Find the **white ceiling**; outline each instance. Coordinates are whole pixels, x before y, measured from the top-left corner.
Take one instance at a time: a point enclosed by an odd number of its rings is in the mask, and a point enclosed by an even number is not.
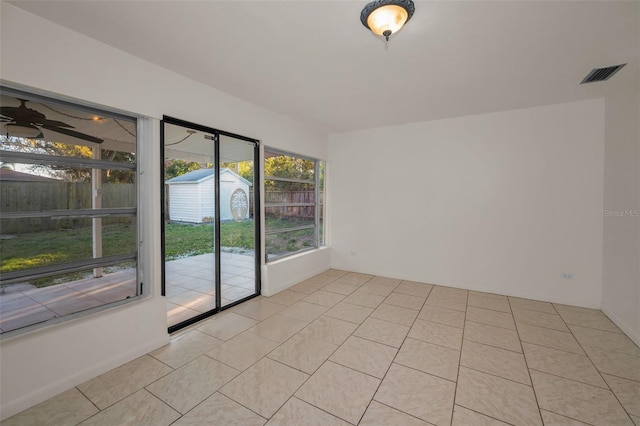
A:
[[[300,1],[11,1],[15,5],[71,29],[243,99],[311,125],[324,132],[331,133],[572,101],[605,95],[607,82],[580,86],[579,82],[594,67],[629,63],[614,79],[639,76],[639,2],[582,1],[417,1],[414,18],[392,39],[388,48],[360,24],[359,13],[367,1]]]
[[[61,121],[69,126],[71,130],[104,139],[100,145],[102,149],[130,152],[134,147],[136,130],[135,123],[112,117],[102,117],[90,112],[66,107],[37,100],[27,100],[25,107],[42,114],[49,120]],[[165,139],[165,157],[203,163],[209,163],[214,161],[214,152],[212,136],[203,132],[171,124],[165,123],[164,127]],[[254,152],[252,143],[224,135],[220,135],[222,143],[220,147],[220,162],[233,162],[244,161],[253,159]],[[78,138],[72,137],[39,127],[44,136],[44,140],[60,142],[72,145],[93,147],[97,145]],[[19,107],[21,103],[16,97],[2,94],[0,98],[0,107]],[[6,122],[0,121],[0,134],[7,134]]]

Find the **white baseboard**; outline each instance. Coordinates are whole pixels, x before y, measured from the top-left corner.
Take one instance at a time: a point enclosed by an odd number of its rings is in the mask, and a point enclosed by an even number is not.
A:
[[[603,307],[601,309],[609,319],[617,325],[636,345],[640,347],[640,335],[638,331],[633,329],[628,325],[620,318],[607,309]]]

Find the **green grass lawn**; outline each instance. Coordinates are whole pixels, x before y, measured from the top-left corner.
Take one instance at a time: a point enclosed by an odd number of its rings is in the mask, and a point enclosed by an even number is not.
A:
[[[0,272],[8,272],[88,259],[92,259],[92,227],[81,227],[79,228],[16,234],[13,238],[0,240]],[[135,226],[128,224],[103,225],[103,256],[129,253],[135,251],[136,245],[136,230]]]
[[[84,226],[79,228],[18,234],[0,239],[0,272],[4,273],[21,270],[77,261],[92,258],[92,228]],[[181,224],[173,223],[165,225],[166,253],[166,261],[213,252],[214,224]],[[131,253],[136,249],[136,227],[131,224],[115,224],[103,225],[103,256]],[[267,256],[271,257],[297,251],[306,248],[313,247],[314,236],[313,229],[302,230],[266,235]],[[254,227],[252,221],[221,223],[221,245],[223,251],[253,252],[254,248]],[[81,272],[29,281],[38,287],[44,287],[61,282],[83,278],[88,274]],[[304,223],[280,219],[267,219],[267,229],[282,229]],[[105,270],[132,266],[131,262]]]
[[[196,225],[184,224],[165,224],[165,252],[166,260],[172,260],[184,257],[213,252],[214,224],[200,224]],[[250,251],[254,249],[254,229],[252,221],[245,221],[241,222],[225,222],[221,223],[221,246],[224,248],[236,248]]]
[[[0,240],[0,272],[7,272],[87,259],[92,258],[92,231],[90,226],[80,228],[19,234],[7,239]],[[167,260],[212,252],[214,228],[212,224],[195,225],[179,224],[166,224],[165,231]],[[136,228],[126,224],[103,225],[103,256],[135,252],[136,244]],[[253,222],[226,222],[221,224],[221,246],[226,247],[234,247],[246,250],[253,250]]]

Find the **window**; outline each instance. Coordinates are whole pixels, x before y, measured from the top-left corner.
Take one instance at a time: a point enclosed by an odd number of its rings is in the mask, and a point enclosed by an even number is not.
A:
[[[265,199],[265,235],[266,257],[268,261],[319,247],[324,244],[324,181],[325,167],[324,162],[266,148],[264,153]]]
[[[136,155],[137,137],[137,119],[127,116],[75,105],[1,87],[0,155],[0,332],[5,333],[48,322],[57,321],[67,316],[121,302],[139,295],[141,291],[137,278],[138,250]]]

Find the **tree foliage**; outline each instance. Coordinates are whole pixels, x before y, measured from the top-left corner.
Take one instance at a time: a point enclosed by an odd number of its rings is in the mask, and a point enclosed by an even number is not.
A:
[[[309,181],[314,181],[315,169],[315,162],[310,160],[283,155],[265,156],[264,170],[265,180],[265,189],[270,190],[303,190],[310,189],[308,184],[296,182],[288,182],[269,180],[268,177],[276,177]]]
[[[265,189],[274,191],[291,190],[307,190],[314,187],[306,183],[269,180],[268,177],[276,177],[314,182],[315,176],[315,161],[286,155],[271,153],[266,151],[264,163]],[[5,150],[43,154],[58,156],[92,158],[92,147],[40,140],[0,136],[0,148]],[[55,177],[74,182],[91,181],[91,169],[72,169],[59,166],[37,165],[31,165],[30,169],[36,173]],[[195,170],[212,167],[211,163],[201,163],[177,159],[164,160],[164,179],[167,180]],[[253,161],[220,163],[220,167],[231,169],[250,182],[254,181],[254,166]],[[103,170],[103,183],[134,183],[135,173],[125,170]],[[135,153],[108,150],[102,149],[102,159],[116,162],[135,163]],[[324,168],[320,167],[321,190],[323,186]]]
[[[245,179],[253,183],[253,173],[254,168],[253,165],[253,161],[243,161],[241,162],[233,162],[221,163],[220,166],[222,168],[227,168],[235,172]]]
[[[288,182],[269,180],[268,177],[276,177],[301,180],[314,182],[315,176],[315,161],[284,155],[271,155],[266,151],[264,165],[265,187],[266,191],[289,191],[308,190],[314,188],[310,185],[305,183],[295,182]],[[220,167],[226,167],[234,171],[247,180],[253,182],[253,177],[254,169],[252,161],[246,161],[235,163],[222,163]],[[320,167],[320,189],[324,188],[324,167]]]
[[[288,182],[269,180],[268,177],[276,177],[308,181],[314,182],[315,168],[315,161],[284,155],[270,155],[267,151],[264,163],[265,190],[290,190],[294,191],[301,190],[308,190],[312,188],[309,184],[297,182]],[[247,180],[253,183],[253,177],[254,169],[252,161],[244,161],[242,162],[235,162],[221,163],[220,168],[225,167],[234,171]],[[321,168],[320,172],[321,182],[325,170]]]
[[[172,160],[165,160],[164,169],[164,179],[167,180],[187,173],[192,171],[201,169],[203,167],[196,162],[188,162],[184,160],[176,159]]]
[[[58,142],[52,142],[40,139],[33,139],[14,137],[0,136],[0,148],[8,151],[50,155],[55,156],[83,158],[92,158],[93,154],[92,148],[84,145],[75,145]],[[28,167],[33,173],[49,176],[71,182],[87,182],[91,180],[91,170],[52,165],[41,165],[35,164]],[[103,176],[103,182],[114,183],[134,183],[135,173],[125,170],[107,170],[102,170]],[[101,158],[105,160],[129,163],[135,163],[135,154],[126,152],[101,149]]]
[[[103,181],[111,183],[134,183],[135,176],[135,172],[124,170],[105,170],[103,176]],[[121,151],[102,150],[102,159],[112,161],[130,163],[135,163],[135,154]]]

